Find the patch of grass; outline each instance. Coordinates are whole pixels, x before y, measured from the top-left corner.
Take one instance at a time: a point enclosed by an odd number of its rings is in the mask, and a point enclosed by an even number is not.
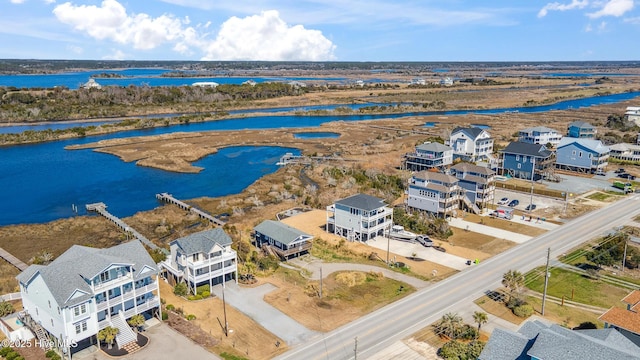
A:
[[[494,300],[485,295],[481,297],[474,301],[477,305],[481,307],[485,312],[503,319],[517,325],[521,325],[520,324],[527,319],[516,316],[506,305],[503,301],[498,300]]]
[[[628,294],[629,290],[616,287],[599,280],[595,280],[581,274],[561,269],[555,268],[550,270],[550,275],[546,294],[560,298],[564,296],[567,300],[571,300],[580,303],[607,308],[617,303]],[[527,287],[538,292],[543,292],[544,284],[544,268],[540,267],[533,270],[525,275]]]
[[[608,201],[612,196],[608,194],[600,192],[593,192],[595,193],[591,194],[585,198],[587,198],[592,200],[601,201]]]
[[[415,288],[403,282],[387,278],[370,273],[350,272],[337,272],[330,275],[333,281],[329,282],[325,288],[325,301],[338,300],[359,308],[364,312],[368,312],[381,306],[397,300],[415,291]],[[364,276],[354,276],[361,273]]]
[[[544,318],[548,319],[556,323],[569,328],[575,327],[584,322],[591,322],[595,324],[600,328],[604,328],[604,323],[598,320],[599,314],[589,311],[567,306],[562,306],[558,304],[547,301],[545,305],[545,314]],[[527,302],[533,305],[536,314],[540,315],[542,300],[534,297],[528,297]]]
[[[219,355],[225,360],[249,360],[249,359],[244,357],[231,354],[230,354],[226,352],[223,352]]]
[[[539,228],[521,224],[516,223],[503,219],[499,219],[493,218],[486,216],[481,217],[481,216],[473,214],[467,214],[464,219],[464,220],[476,223],[481,223],[484,225],[525,235],[532,236],[538,236],[544,234],[546,230]]]

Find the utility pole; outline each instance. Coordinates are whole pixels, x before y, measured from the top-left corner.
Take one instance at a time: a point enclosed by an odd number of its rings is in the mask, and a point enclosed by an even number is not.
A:
[[[319,297],[322,298],[323,286],[323,280],[322,267],[320,267],[320,282]]]
[[[549,274],[550,251],[550,248],[548,248],[547,259],[545,270],[545,275],[544,290],[543,294],[542,303],[541,315],[544,316],[545,310],[545,303],[546,299],[548,282]]]
[[[535,157],[532,157],[532,169],[531,184],[531,188],[529,213],[531,213],[533,205],[534,184],[535,180]]]
[[[391,227],[390,227],[388,232],[387,233],[387,256],[386,261],[388,267],[389,264],[390,246],[390,237]]]
[[[228,337],[228,325],[226,311],[225,290],[224,292],[225,287],[223,284],[222,290],[223,300],[223,304],[224,322],[224,329],[225,337]],[[224,278],[224,273],[223,276]]]
[[[626,263],[626,259],[627,249],[628,241],[626,235],[623,234],[623,235],[625,242],[624,252],[622,262],[622,267],[621,272],[624,272],[625,267]]]
[[[355,340],[354,351],[354,360],[357,360],[357,346],[358,342],[357,335],[354,340]]]

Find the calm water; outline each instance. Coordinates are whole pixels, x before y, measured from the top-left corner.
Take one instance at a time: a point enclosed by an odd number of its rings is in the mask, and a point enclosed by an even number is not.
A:
[[[180,200],[205,196],[215,197],[239,192],[265,174],[275,171],[277,159],[287,152],[300,153],[297,149],[269,147],[236,147],[224,149],[195,163],[206,169],[198,174],[180,174],[137,166],[133,163],[124,163],[117,157],[88,150],[67,151],[64,147],[71,144],[81,144],[111,138],[164,134],[179,131],[222,131],[226,130],[315,127],[329,121],[354,121],[387,118],[397,118],[413,115],[453,115],[470,113],[537,112],[583,107],[600,104],[621,102],[640,96],[639,92],[568,101],[547,106],[471,111],[423,112],[408,114],[305,116],[260,116],[124,132],[113,134],[39,144],[4,147],[0,149],[0,225],[45,222],[64,217],[72,216],[71,205],[75,203],[82,214],[85,204],[104,201],[114,215],[123,217],[156,207],[155,193],[171,192]]]
[[[173,71],[166,69],[127,69],[125,70],[97,70],[78,72],[43,75],[0,75],[0,86],[23,88],[51,88],[59,86],[64,86],[70,89],[76,89],[86,82],[93,76],[104,73],[115,74],[123,76],[119,78],[96,78],[97,82],[104,86],[176,86],[191,85],[195,82],[215,82],[221,84],[241,84],[249,79],[259,83],[273,81],[309,81],[344,82],[348,79],[341,77],[257,77],[253,78],[247,77],[212,76],[192,78],[183,78],[161,77],[162,74]],[[381,79],[371,79],[366,82],[381,82]]]
[[[294,134],[294,138],[305,139],[309,139],[328,138],[336,138],[340,137],[340,133],[330,132],[299,132],[301,133],[296,133]]]

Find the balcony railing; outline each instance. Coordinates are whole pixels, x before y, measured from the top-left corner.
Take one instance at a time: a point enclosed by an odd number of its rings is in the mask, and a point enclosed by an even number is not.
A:
[[[132,281],[132,277],[131,273],[127,273],[112,279],[102,282],[94,282],[93,288],[95,292],[102,290],[119,286],[123,284],[124,283]]]
[[[306,242],[300,246],[296,246],[293,248],[286,250],[281,249],[275,246],[269,245],[268,245],[276,254],[282,258],[286,258],[292,255],[300,253],[306,251],[310,250],[312,247],[312,243],[310,242]]]

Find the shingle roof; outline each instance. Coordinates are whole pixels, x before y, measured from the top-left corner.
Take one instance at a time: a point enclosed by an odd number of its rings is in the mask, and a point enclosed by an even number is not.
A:
[[[457,178],[453,176],[441,173],[429,171],[423,171],[416,173],[412,176],[417,179],[438,181],[440,182],[454,184],[458,182]]]
[[[284,244],[288,245],[301,237],[306,237],[311,238],[312,236],[308,234],[290,226],[281,222],[270,220],[265,220],[254,228],[255,231],[267,236]]]
[[[600,320],[606,322],[615,326],[632,332],[640,335],[640,313],[635,312],[617,307],[613,307],[599,317]]]
[[[640,302],[640,290],[635,290],[633,291],[622,299],[622,303],[623,302],[627,304],[634,305]]]
[[[609,147],[603,145],[601,141],[599,140],[583,138],[579,138],[563,137],[557,147],[558,150],[564,147],[575,143],[585,148],[601,154],[609,152]]]
[[[501,150],[501,152],[511,154],[525,155],[530,156],[534,156],[540,158],[546,158],[551,156],[552,152],[543,145],[526,143],[522,142],[510,142],[505,148]]]
[[[113,264],[132,265],[134,279],[141,276],[141,271],[146,265],[155,273],[159,272],[157,266],[138,239],[109,248],[99,249],[76,245],[73,246],[47,266],[37,265],[31,265],[16,277],[20,283],[26,284],[35,276],[39,274],[51,292],[58,305],[62,307],[71,306],[85,301],[93,295],[92,290],[88,283],[93,278]],[[69,300],[70,296],[78,290],[84,292],[85,295]],[[144,276],[148,276],[146,272]]]
[[[557,359],[568,360],[611,360],[626,359],[640,360],[640,348],[627,338],[614,329],[586,330],[572,330],[556,325],[547,325],[537,321],[530,321],[525,323],[517,333],[507,330],[495,329],[479,358],[483,360],[529,359],[530,357],[553,360]],[[522,357],[522,352],[526,352],[527,357]]]
[[[192,234],[182,238],[172,241],[169,245],[177,245],[184,253],[187,256],[198,253],[208,253],[217,244],[221,247],[225,247],[232,244],[232,239],[226,234],[222,228],[217,228],[208,230]]]
[[[575,121],[571,123],[570,122],[569,127],[590,128],[594,128],[594,126],[586,122],[582,121]]]
[[[495,174],[495,172],[487,167],[486,167],[464,162],[461,162],[451,167],[451,169],[457,171],[457,172],[461,171],[467,173],[469,172],[483,174],[487,175],[491,175]]]
[[[480,128],[476,127],[462,128],[464,127],[456,127],[451,133],[452,135],[458,132],[462,132],[464,133],[471,138],[474,139],[481,135],[481,134],[484,130]]]
[[[379,198],[364,194],[358,194],[336,201],[336,204],[341,204],[353,208],[369,211],[381,208],[381,207],[386,206],[384,199]]]
[[[439,152],[452,151],[453,149],[449,146],[435,142],[430,142],[432,143],[427,143],[421,144],[417,146],[416,147],[417,150],[424,151]]]
[[[536,132],[545,133],[556,132],[557,134],[557,131],[551,128],[543,126],[536,126],[538,127],[534,127],[526,128],[519,131],[522,132],[529,133]]]

